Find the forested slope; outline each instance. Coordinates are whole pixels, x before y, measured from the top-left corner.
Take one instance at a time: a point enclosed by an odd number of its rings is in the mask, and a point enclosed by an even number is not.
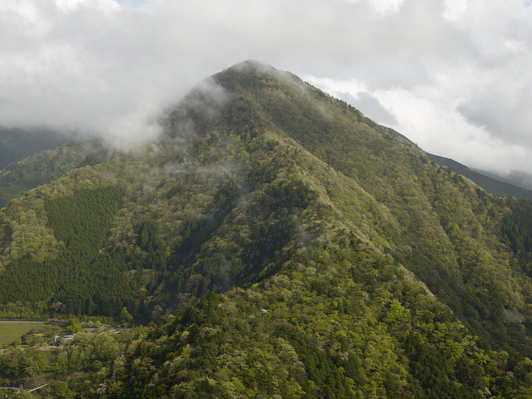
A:
[[[271,128],[282,132],[335,170],[357,182],[381,207],[367,208],[370,212],[362,223],[356,223],[359,229],[366,227],[369,219],[373,225],[366,234],[378,234],[370,240],[383,252],[390,254],[414,273],[460,317],[477,333],[485,333],[495,343],[494,337],[505,336],[505,340],[518,329],[525,336],[522,326],[503,323],[505,310],[519,310],[526,318],[530,315],[528,307],[530,280],[522,267],[517,266],[518,258],[512,256],[503,227],[520,201],[508,198],[500,199],[492,197],[454,172],[437,165],[412,143],[373,123],[347,104],[305,85],[295,77],[288,75],[275,79],[272,75],[250,72],[246,74],[235,68],[220,74],[219,81],[237,96],[242,92],[242,98],[249,108],[256,107],[268,118]],[[334,178],[322,180],[330,200],[347,213],[356,207],[349,203],[349,197],[333,198]],[[521,226],[528,226],[529,219],[521,218]]]
[[[411,142],[364,117],[359,111],[302,82],[295,76],[251,61],[227,69],[198,86],[163,118],[164,136],[143,151],[118,155],[106,163],[92,162],[13,201],[0,213],[0,290],[5,313],[22,316],[29,311],[50,315],[104,315],[118,318],[124,306],[140,322],[158,322],[149,332],[107,358],[97,373],[88,358],[84,366],[73,348],[63,378],[71,394],[86,397],[148,397],[469,398],[522,398],[532,396],[532,341],[529,326],[532,298],[530,201],[495,197],[447,168],[440,167]],[[35,365],[9,377],[11,382],[51,371],[57,359],[32,363],[31,352],[9,354]],[[53,385],[38,395],[57,395],[58,387]],[[28,281],[37,272],[43,284]]]
[[[100,150],[102,144],[96,140],[91,141],[66,142],[55,147],[18,160],[8,165],[5,169],[0,172],[0,208],[5,206],[10,200],[35,187],[53,180],[61,176],[72,169],[77,167],[90,155]]]

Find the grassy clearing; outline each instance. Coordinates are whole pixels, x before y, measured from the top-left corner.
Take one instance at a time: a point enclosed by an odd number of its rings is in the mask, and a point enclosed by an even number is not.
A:
[[[5,344],[11,344],[15,339],[20,337],[28,332],[32,329],[44,327],[48,323],[36,322],[15,322],[0,322],[0,343]]]

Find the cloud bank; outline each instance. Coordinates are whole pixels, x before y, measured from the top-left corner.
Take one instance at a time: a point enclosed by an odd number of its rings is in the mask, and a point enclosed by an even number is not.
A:
[[[13,126],[43,125],[97,132],[115,143],[136,142],[153,137],[159,132],[154,121],[162,108],[177,101],[200,80],[233,64],[252,58],[295,73],[316,86],[350,102],[375,121],[394,128],[428,151],[455,159],[470,166],[487,169],[532,171],[532,114],[527,109],[532,97],[532,31],[530,2],[495,0],[488,3],[477,0],[200,0],[195,1],[171,0],[3,0],[0,4],[0,125]]]

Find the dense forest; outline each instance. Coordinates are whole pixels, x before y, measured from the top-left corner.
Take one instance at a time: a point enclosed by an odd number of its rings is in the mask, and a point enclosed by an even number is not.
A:
[[[4,384],[15,384],[54,372],[54,383],[32,394],[37,397],[180,398],[526,398],[532,396],[532,201],[492,195],[447,167],[440,166],[404,137],[371,121],[354,108],[306,84],[294,75],[248,61],[211,77],[208,84],[200,85],[161,119],[164,132],[159,141],[133,153],[94,156],[56,180],[27,192],[0,210],[0,314],[4,317],[98,317],[152,325],[110,340],[81,335],[73,345],[46,354],[27,347],[9,347],[0,356],[0,376]]]
[[[0,297],[1,302],[33,302],[45,301],[57,306],[57,302],[67,307],[69,313],[91,315],[96,314],[118,316],[125,305],[136,314],[139,307],[139,294],[134,285],[130,285],[118,256],[114,253],[98,256],[98,252],[103,245],[114,215],[118,211],[123,194],[123,190],[115,185],[92,190],[78,190],[70,197],[64,197],[44,201],[50,227],[61,244],[59,252],[55,257],[42,262],[36,261],[28,254],[14,260],[1,276],[2,290]]]

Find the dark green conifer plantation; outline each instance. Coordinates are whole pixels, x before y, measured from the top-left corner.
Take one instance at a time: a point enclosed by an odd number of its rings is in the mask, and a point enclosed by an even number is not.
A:
[[[53,230],[56,238],[62,242],[61,249],[56,257],[40,262],[33,260],[29,254],[13,261],[0,278],[0,283],[3,287],[0,301],[5,302],[34,302],[50,300],[58,301],[66,305],[69,313],[91,315],[96,314],[118,316],[123,307],[127,306],[137,312],[140,305],[139,293],[128,284],[119,256],[114,253],[97,256],[104,243],[114,216],[118,210],[124,193],[122,188],[115,186],[109,186],[91,190],[78,190],[69,196],[44,201],[50,226]]]

